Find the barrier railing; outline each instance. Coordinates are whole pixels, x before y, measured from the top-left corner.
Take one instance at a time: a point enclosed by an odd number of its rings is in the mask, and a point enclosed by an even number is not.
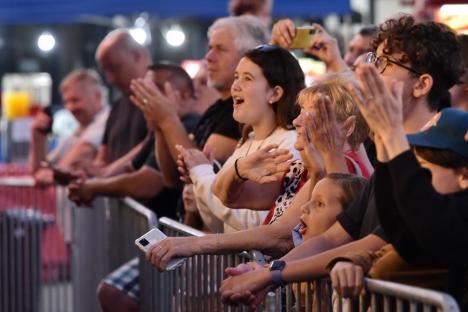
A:
[[[406,310],[415,311],[433,311],[456,312],[460,310],[455,300],[449,295],[441,292],[384,281],[372,279],[366,279],[366,284],[369,295],[370,305],[373,311],[402,311]]]
[[[325,278],[306,283],[296,283],[288,285],[268,294],[259,311],[345,311],[376,311],[432,311],[455,312],[459,310],[454,298],[444,293],[380,280],[366,279],[367,287],[366,294],[354,300],[341,298],[337,293],[333,292],[329,279]],[[187,259],[181,267],[169,272],[159,272],[155,269],[145,260],[140,261],[142,293],[141,311],[242,311],[246,308],[225,306],[221,303],[218,290],[224,277],[224,268],[248,261],[256,259],[246,252],[234,255],[196,255]],[[159,221],[161,229],[169,236],[203,236],[202,232],[197,231],[175,221],[162,217]]]
[[[61,189],[52,186],[44,187],[35,187],[33,179],[27,176],[0,177],[0,311],[10,312],[15,311],[72,311],[71,280],[69,242],[63,230],[67,222],[66,217],[58,203],[62,201],[64,195]]]
[[[116,269],[129,260],[137,257],[139,252],[134,244],[134,240],[152,228],[157,227],[157,220],[155,215],[152,211],[130,198],[119,199],[115,198],[98,198],[92,204],[92,209],[86,208],[74,208],[74,241],[73,246],[74,264],[73,269],[76,274],[73,286],[75,297],[75,311],[100,311],[96,295],[96,289],[100,281],[108,274]]]
[[[134,239],[157,225],[157,220],[155,214],[132,199],[97,198],[91,208],[75,207],[67,198],[66,189],[54,186],[35,186],[34,181],[23,167],[15,165],[3,166],[0,175],[0,311],[5,312],[57,312],[100,311],[96,295],[97,285],[106,275],[129,259],[137,256],[139,252],[134,245]]]
[[[143,259],[143,254],[141,254],[140,268],[141,272],[140,278],[142,299],[141,302],[141,311],[214,311],[233,310],[232,308],[223,306],[218,295],[218,289],[224,277],[224,270],[226,267],[235,266],[243,262],[254,260],[254,254],[245,252],[244,253],[227,255],[198,255],[191,257],[184,262],[182,266],[172,271],[161,273],[152,267],[149,262]],[[160,229],[168,236],[203,236],[204,233],[191,228],[173,220],[166,218],[159,218]]]
[[[156,216],[150,210],[130,199],[118,199],[100,198],[93,203],[93,208],[74,208],[68,203],[65,189],[53,187],[35,187],[32,179],[28,177],[1,177],[0,182],[0,312],[35,311],[41,312],[70,311],[100,311],[96,297],[96,287],[103,277],[132,257],[143,256],[134,245],[134,240],[153,227],[157,226]],[[224,277],[224,269],[242,262],[261,259],[257,252],[245,253],[231,255],[198,255],[190,258],[179,268],[173,271],[160,273],[145,260],[140,262],[141,311],[243,311],[242,307],[235,308],[222,305],[218,291]],[[297,283],[278,289],[273,293],[269,293],[261,309],[269,311],[368,311],[369,307],[374,311],[460,311],[453,297],[440,292],[378,280],[367,279],[367,293],[358,300],[345,300],[333,294],[328,279],[322,279],[308,283]],[[167,218],[160,218],[160,228],[169,236],[203,235],[203,233]]]

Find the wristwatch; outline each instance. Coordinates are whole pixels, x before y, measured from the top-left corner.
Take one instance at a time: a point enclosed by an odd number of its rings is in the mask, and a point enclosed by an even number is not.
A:
[[[269,270],[271,271],[272,275],[272,279],[275,286],[283,286],[283,280],[281,276],[281,271],[285,268],[286,264],[286,262],[282,260],[274,260],[270,263]]]

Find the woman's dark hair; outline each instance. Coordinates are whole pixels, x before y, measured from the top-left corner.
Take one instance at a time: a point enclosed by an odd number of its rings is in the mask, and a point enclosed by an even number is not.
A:
[[[351,202],[358,196],[367,184],[369,182],[365,178],[358,176],[350,174],[342,173],[330,173],[324,177],[331,180],[339,186],[342,190],[342,196],[339,197],[339,200],[344,210],[346,210]]]
[[[283,90],[283,94],[279,101],[272,104],[275,115],[277,125],[285,129],[290,129],[292,125],[292,121],[299,115],[299,108],[296,104],[296,100],[299,92],[305,87],[305,79],[304,74],[295,57],[288,51],[277,46],[271,45],[263,45],[247,52],[244,56],[261,68],[262,72],[270,87],[280,86]]]
[[[464,168],[468,168],[468,159],[450,150],[442,149],[431,148],[429,147],[413,146],[413,149],[418,156],[430,163],[438,165],[442,167],[451,169],[456,170]]]
[[[388,55],[400,52],[402,56],[398,61],[405,63],[409,63],[413,69],[420,73],[426,73],[432,76],[433,80],[433,85],[428,95],[428,103],[432,111],[438,110],[441,106],[445,106],[449,105],[450,97],[448,90],[458,81],[463,72],[463,63],[460,51],[460,44],[455,34],[450,28],[443,24],[434,22],[417,23],[413,17],[409,15],[404,15],[398,18],[388,20],[381,25],[373,43],[373,47],[375,51],[380,44],[384,45],[383,52]]]

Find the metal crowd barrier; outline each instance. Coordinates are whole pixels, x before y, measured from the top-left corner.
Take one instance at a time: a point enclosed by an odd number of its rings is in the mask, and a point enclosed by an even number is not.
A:
[[[176,270],[160,273],[145,260],[143,254],[140,255],[140,278],[142,299],[140,311],[148,312],[153,311],[231,311],[235,309],[223,305],[218,294],[218,290],[224,277],[224,269],[231,266],[235,266],[243,262],[255,260],[255,254],[245,252],[240,254],[222,255],[197,255],[189,258]],[[160,228],[167,236],[204,236],[203,232],[198,231],[176,221],[164,217],[159,219]]]
[[[453,297],[445,293],[422,288],[409,286],[395,283],[367,278],[366,283],[369,294],[370,305],[373,311],[403,311],[407,310],[412,311],[431,311],[456,312],[461,311]]]
[[[259,311],[359,311],[428,311],[455,312],[459,311],[458,305],[452,297],[444,293],[380,280],[366,279],[367,287],[366,294],[355,300],[341,298],[332,288],[328,277],[305,283],[294,283],[277,289],[273,292],[268,293]],[[181,267],[169,272],[159,272],[155,269],[142,256],[140,263],[142,292],[141,311],[147,312],[154,311],[245,311],[246,307],[233,307],[225,306],[221,303],[218,290],[224,277],[224,269],[231,266],[235,266],[242,262],[263,259],[257,251],[254,255],[245,252],[240,254],[222,255],[196,255],[188,258]],[[167,218],[161,218],[159,222],[161,230],[169,236],[203,236],[203,233]]]
[[[150,210],[137,202],[129,198],[120,199],[116,198],[98,198],[92,204],[93,209],[85,208],[74,208],[74,241],[72,249],[74,257],[74,264],[73,269],[76,274],[74,282],[75,312],[94,311],[99,312],[100,308],[97,300],[96,291],[99,282],[108,274],[116,269],[129,260],[138,256],[139,252],[134,243],[135,239],[158,225],[156,215]]]
[[[5,312],[29,311],[59,312],[72,310],[72,297],[71,293],[72,281],[70,266],[70,258],[69,245],[62,226],[67,223],[66,217],[59,208],[58,204],[63,198],[63,191],[52,186],[35,188],[33,178],[25,176],[5,176],[0,178],[0,311]]]
[[[0,312],[86,312],[100,311],[96,295],[96,288],[101,279],[128,260],[137,256],[139,252],[134,244],[134,239],[157,225],[157,220],[155,214],[132,199],[121,199],[99,198],[94,201],[92,208],[75,207],[67,198],[66,189],[54,186],[35,186],[34,181],[30,176],[25,176],[27,170],[14,165],[2,167],[0,174]]]
[[[158,224],[153,212],[131,199],[98,198],[93,204],[93,208],[75,208],[67,201],[65,189],[53,186],[36,187],[31,177],[0,177],[0,312],[32,311],[45,312],[63,312],[100,311],[96,296],[96,287],[103,277],[128,260],[139,255],[141,260],[145,256],[135,247],[134,240]],[[224,269],[251,260],[261,261],[263,257],[256,252],[228,255],[198,255],[190,258],[180,267],[174,271],[160,273],[145,260],[140,261],[141,311],[244,311],[245,307],[230,307],[222,305],[218,290],[224,277]],[[328,280],[322,279],[307,283],[295,283],[269,293],[260,311],[460,311],[453,297],[440,292],[378,280],[367,279],[367,293],[358,300],[345,300],[334,295]],[[159,223],[162,230],[169,236],[203,235],[203,233],[167,218],[161,218]]]

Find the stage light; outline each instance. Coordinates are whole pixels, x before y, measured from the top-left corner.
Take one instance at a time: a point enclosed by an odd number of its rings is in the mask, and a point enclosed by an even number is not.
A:
[[[165,37],[166,40],[168,44],[174,47],[178,47],[182,45],[185,41],[185,34],[181,28],[177,27],[173,27],[166,32]]]
[[[131,35],[138,43],[142,45],[146,45],[148,40],[148,36],[146,30],[140,27],[133,27],[135,28],[131,28],[129,31]]]
[[[51,33],[47,32],[43,32],[39,37],[37,41],[37,45],[40,50],[44,52],[49,52],[54,49],[56,42],[55,38],[54,37]]]

